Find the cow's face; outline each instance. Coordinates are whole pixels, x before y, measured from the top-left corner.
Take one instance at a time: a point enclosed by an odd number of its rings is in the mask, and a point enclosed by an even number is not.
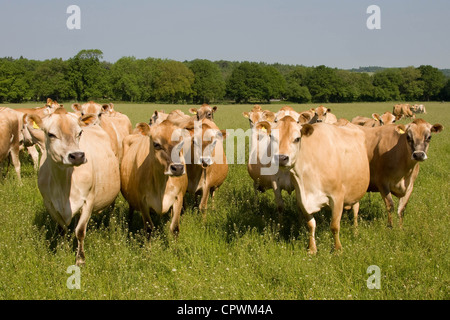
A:
[[[314,129],[310,124],[304,124],[302,125],[290,117],[286,117],[277,122],[270,134],[271,141],[274,152],[273,161],[278,164],[282,168],[292,168],[295,164],[296,158],[300,148],[300,144],[302,137],[308,136],[313,133]]]
[[[252,111],[250,112],[243,112],[243,116],[249,120],[250,128],[253,128],[255,124],[261,121],[263,117],[263,115],[261,111]]]
[[[198,121],[205,119],[211,120],[212,121],[214,120],[214,116],[213,116],[217,109],[217,106],[212,107],[208,105],[204,104],[198,109],[194,108],[190,108],[189,111],[191,113],[196,115]]]
[[[86,114],[94,114],[98,116],[99,116],[106,111],[108,112],[110,107],[110,105],[104,105],[104,107],[101,105],[92,101],[89,102],[81,105],[77,103],[72,104],[72,108],[76,114],[83,116]]]
[[[223,140],[226,136],[226,132],[220,130],[214,126],[207,123],[203,122],[197,129],[199,130],[194,130],[192,140],[194,156],[194,161],[198,161],[199,165],[200,163],[203,168],[206,168],[214,163],[222,164],[222,154],[218,154],[221,152],[216,152],[216,146],[219,141]]]
[[[144,123],[138,125],[145,126],[145,134],[150,135],[150,154],[154,154],[156,161],[162,169],[165,175],[172,176],[180,176],[185,174],[185,161],[183,153],[183,147],[185,140],[182,130],[167,120],[166,120],[156,126],[151,127]]]
[[[387,111],[382,115],[381,114],[380,119],[383,125],[385,125],[395,123],[396,119],[396,117],[391,113]]]
[[[411,159],[417,161],[423,161],[427,159],[427,151],[432,137],[432,133],[438,133],[443,130],[443,126],[439,124],[432,125],[428,123],[422,119],[416,119],[411,123],[406,126],[400,125],[396,127],[397,132],[401,134],[405,137],[409,151],[411,152]]]
[[[317,120],[314,122],[324,122],[326,119],[327,113],[332,111],[328,108],[326,108],[322,106],[317,107],[315,110],[314,118]]]
[[[42,119],[38,116],[34,115],[29,116],[36,126],[43,130],[45,134],[45,142],[47,154],[52,160],[55,163],[62,166],[79,166],[87,162],[85,154],[79,147],[79,142],[83,131],[81,125],[86,125],[97,119],[94,115],[86,117],[83,124],[75,115],[68,114],[64,109],[57,109],[54,113]]]
[[[159,123],[166,119],[167,119],[168,114],[167,114],[163,111],[159,111],[155,110],[151,117],[149,121],[149,125],[151,126],[155,124]]]

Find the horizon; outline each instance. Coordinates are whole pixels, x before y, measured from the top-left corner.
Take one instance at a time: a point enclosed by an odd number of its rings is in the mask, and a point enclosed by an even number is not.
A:
[[[323,65],[340,69],[356,69],[375,65],[385,68],[401,68],[410,66],[431,65],[440,69],[450,69],[450,43],[445,40],[450,27],[450,2],[443,0],[435,0],[430,2],[401,0],[393,2],[385,0],[360,1],[344,0],[338,2],[327,0],[313,2],[286,0],[274,2],[269,0],[231,0],[225,3],[215,1],[193,0],[188,3],[178,0],[166,2],[137,0],[133,1],[113,0],[107,2],[71,1],[59,1],[53,0],[37,3],[31,0],[24,0],[19,3],[2,1],[0,5],[0,42],[4,44],[0,50],[0,56],[36,60],[59,58],[66,60],[85,48],[97,48],[104,53],[104,61],[113,63],[122,57],[169,59],[177,61],[191,61],[195,59],[237,62],[247,61],[271,64],[314,66]],[[369,29],[368,24],[372,14],[366,12],[373,3],[380,7],[380,29]],[[68,8],[74,4],[80,7],[80,29],[68,29],[72,15]]]

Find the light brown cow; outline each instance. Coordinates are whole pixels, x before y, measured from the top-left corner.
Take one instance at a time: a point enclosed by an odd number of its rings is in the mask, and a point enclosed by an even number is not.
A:
[[[243,112],[243,116],[249,120],[250,128],[253,128],[255,124],[256,124],[261,121],[266,121],[270,122],[270,123],[274,121],[276,117],[276,114],[268,110],[262,110],[261,106],[257,105],[255,105],[250,112]]]
[[[0,163],[4,161],[10,154],[13,165],[15,169],[19,184],[22,184],[21,179],[21,173],[20,171],[21,167],[19,159],[20,139],[21,126],[20,128],[18,113],[11,109],[10,108],[0,107]]]
[[[111,205],[115,200],[120,190],[119,163],[113,152],[109,143],[104,143],[110,139],[103,129],[96,125],[97,115],[87,114],[81,120],[73,114],[69,114],[63,108],[59,108],[49,116],[42,118],[36,115],[29,115],[28,118],[44,131],[45,151],[42,156],[38,177],[38,187],[43,198],[45,206],[52,217],[65,232],[73,217],[80,211],[80,218],[76,227],[75,232],[78,242],[78,247],[76,257],[76,264],[81,265],[85,263],[84,239],[85,239],[87,225],[92,213],[100,212]]]
[[[411,111],[417,114],[421,114],[422,113],[426,114],[427,113],[424,105],[423,104],[417,105],[419,104],[416,104],[410,107]]]
[[[362,128],[366,136],[366,143],[370,165],[370,185],[367,191],[374,192],[380,192],[386,206],[388,213],[388,225],[392,227],[392,219],[391,214],[394,209],[394,203],[392,197],[394,194],[399,200],[398,211],[399,225],[402,226],[403,213],[413,190],[414,183],[419,171],[419,163],[427,159],[427,153],[432,133],[437,133],[443,131],[443,126],[439,124],[432,125],[421,119],[417,119],[407,125],[389,125],[380,127],[368,128]]]
[[[163,111],[165,110],[161,110],[159,111],[155,110],[150,119],[149,120],[149,125],[151,126],[154,124],[158,124],[167,119],[168,115],[168,114]]]
[[[306,219],[310,234],[309,245],[309,252],[314,254],[317,250],[315,240],[316,223],[313,214],[325,206],[330,207],[332,212],[331,228],[335,243],[334,247],[337,251],[342,247],[339,239],[340,221],[344,207],[353,207],[354,211],[359,208],[359,200],[365,195],[369,182],[369,166],[365,144],[364,133],[355,125],[338,126],[322,123],[301,125],[291,118],[287,117],[277,122],[272,131],[278,130],[278,134],[272,134],[272,141],[278,150],[274,155],[274,160],[282,170],[289,170],[292,175],[292,179],[296,192],[297,204]]]
[[[396,117],[396,120],[400,120],[405,117],[410,117],[414,119],[415,119],[415,115],[411,110],[411,106],[408,104],[398,104],[394,105],[392,114]]]
[[[198,121],[206,118],[212,121],[214,121],[214,114],[217,110],[217,106],[212,107],[207,104],[203,104],[199,109],[195,108],[190,108],[189,111],[190,113],[195,115]]]
[[[107,133],[110,139],[112,149],[118,158],[120,163],[123,156],[123,139],[128,135],[132,133],[132,126],[131,122],[127,116],[119,112],[115,111],[112,104],[101,105],[92,101],[86,103],[81,105],[77,103],[72,104],[72,108],[76,114],[82,116],[85,114],[94,114],[98,115],[100,125]]]
[[[140,133],[131,135],[124,139],[125,151],[121,167],[121,192],[129,204],[129,213],[131,218],[135,209],[141,212],[145,230],[150,234],[154,227],[150,214],[151,210],[162,216],[172,208],[172,221],[170,227],[172,233],[178,233],[180,217],[184,197],[188,184],[183,149],[184,139],[180,142],[175,134],[179,127],[166,120],[159,124],[151,126],[145,123],[140,123],[136,126]]]
[[[391,113],[387,111],[385,113],[381,115],[381,116],[376,113],[372,113],[372,118],[370,118],[359,116],[353,118],[351,122],[354,124],[367,127],[372,127],[385,125],[394,123],[396,121],[396,117]]]
[[[337,119],[335,115],[331,113],[331,109],[325,107],[321,105],[321,106],[318,107],[314,109],[314,114],[312,118],[309,122],[310,124],[323,122],[326,123],[331,124],[336,123]]]
[[[187,115],[182,111],[178,109],[175,110],[171,111],[168,115],[166,119],[167,120],[173,123],[174,125],[181,126],[187,123],[192,120],[196,120],[196,116],[191,116]]]
[[[194,195],[201,192],[201,199],[199,207],[204,219],[206,218],[206,213],[209,196],[213,199],[215,191],[220,187],[227,177],[228,170],[228,166],[223,148],[223,144],[222,140],[226,137],[226,132],[219,129],[213,122],[205,118],[199,121],[192,121],[183,128],[188,130],[192,138],[189,152],[190,158],[186,166],[188,181],[188,185],[187,192]]]

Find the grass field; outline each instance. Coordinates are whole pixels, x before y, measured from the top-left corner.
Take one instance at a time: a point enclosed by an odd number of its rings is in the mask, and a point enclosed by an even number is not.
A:
[[[46,212],[37,184],[37,174],[33,170],[31,160],[22,154],[23,186],[18,186],[13,169],[9,169],[6,178],[0,180],[0,299],[450,299],[450,217],[449,213],[450,195],[449,183],[450,145],[450,103],[425,103],[428,114],[419,116],[433,124],[440,123],[445,127],[444,131],[433,136],[427,159],[423,164],[406,212],[403,229],[399,228],[394,214],[394,229],[387,228],[387,215],[379,194],[366,195],[361,203],[359,228],[355,230],[352,225],[352,214],[344,214],[341,223],[341,241],[344,249],[339,255],[331,251],[333,240],[329,229],[330,211],[325,209],[316,214],[317,226],[316,236],[318,252],[314,257],[307,254],[308,232],[295,204],[295,196],[284,193],[287,208],[280,226],[272,190],[254,197],[253,182],[247,172],[246,165],[231,165],[227,180],[216,193],[215,208],[209,210],[205,223],[197,209],[188,208],[182,216],[179,236],[176,240],[169,232],[169,216],[155,220],[158,229],[147,242],[143,234],[140,214],[136,212],[129,228],[127,220],[128,205],[121,195],[117,198],[114,210],[94,216],[89,223],[85,242],[86,264],[81,270],[81,289],[68,289],[65,284],[70,274],[66,273],[67,268],[75,263],[76,240],[72,229],[64,238],[56,232],[55,224]],[[220,128],[248,128],[248,120],[243,117],[241,112],[251,110],[251,105],[219,105],[214,119]],[[374,112],[391,111],[393,103],[363,103],[359,104],[327,104],[337,116],[349,119],[357,115],[369,116]],[[153,111],[163,109],[167,111],[179,108],[187,113],[188,106],[133,104],[115,103],[115,108],[129,116],[133,124],[148,120]],[[370,275],[366,270],[373,264],[381,269],[381,289],[368,289],[366,282]],[[304,110],[316,105],[291,105],[297,110]],[[267,105],[266,109],[277,110],[282,105]],[[188,203],[194,203],[189,196]]]

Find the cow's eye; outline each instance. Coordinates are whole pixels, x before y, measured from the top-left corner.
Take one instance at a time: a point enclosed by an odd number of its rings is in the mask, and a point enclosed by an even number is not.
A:
[[[78,133],[77,138],[80,138],[83,132],[83,130],[82,130]]]
[[[432,137],[431,135],[427,137],[426,140],[426,141],[430,141]]]
[[[48,133],[48,137],[52,139],[57,138],[56,135],[52,134],[53,133]]]
[[[153,145],[156,150],[161,150],[162,148],[161,144],[160,144],[156,142],[154,142]]]
[[[294,141],[294,143],[299,143],[301,139],[301,137],[297,137]]]
[[[406,137],[408,141],[412,141],[412,139],[408,134]]]

